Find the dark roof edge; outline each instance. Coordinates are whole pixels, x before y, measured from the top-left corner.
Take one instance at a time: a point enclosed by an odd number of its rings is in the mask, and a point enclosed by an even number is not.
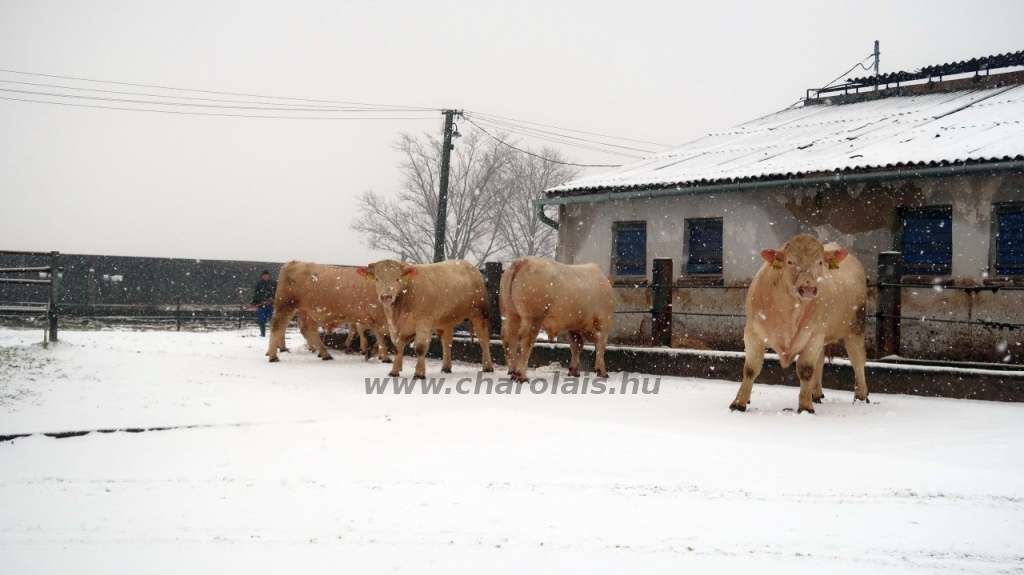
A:
[[[1024,172],[1024,157],[1018,156],[1013,159],[994,161],[980,161],[959,163],[933,167],[906,168],[840,172],[824,175],[802,175],[786,178],[766,178],[723,183],[712,183],[689,185],[656,184],[626,188],[605,187],[593,189],[584,194],[568,195],[553,195],[532,201],[536,206],[602,202],[660,197],[706,194],[711,193],[747,191],[770,188],[798,188],[851,183],[975,175],[1010,172]]]

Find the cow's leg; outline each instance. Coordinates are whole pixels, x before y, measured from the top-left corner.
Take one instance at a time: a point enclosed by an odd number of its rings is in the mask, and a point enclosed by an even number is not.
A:
[[[804,412],[815,413],[812,400],[816,377],[821,378],[817,368],[819,364],[818,357],[824,355],[824,336],[816,336],[810,341],[805,349],[800,352],[796,365],[797,373],[800,383],[800,389],[798,405],[798,413]]]
[[[749,403],[753,384],[762,369],[765,350],[765,345],[763,340],[755,335],[752,329],[747,328],[744,332],[745,358],[742,383],[734,401],[730,406],[730,410],[744,411]]]
[[[392,377],[398,377],[401,371],[403,363],[405,349],[411,338],[397,337],[399,338],[393,339],[395,345],[396,351],[392,368],[389,374]]]
[[[529,358],[540,330],[540,321],[530,321],[524,317],[520,325],[518,342],[519,350],[516,366],[515,375],[517,381],[525,381]]]
[[[470,317],[469,319],[479,341],[481,347],[482,359],[482,372],[493,372],[494,370],[490,347],[490,325],[488,320],[484,316],[478,317]]]
[[[825,357],[824,347],[819,354],[816,362],[815,375],[812,392],[812,403],[820,403],[824,396],[822,387],[823,369]]]
[[[426,379],[425,374],[425,358],[433,331],[430,326],[421,324],[417,327],[414,342],[414,348],[417,358],[416,367],[414,372],[413,379]]]
[[[579,369],[580,361],[580,354],[584,344],[583,338],[581,334],[574,331],[569,332],[571,357],[568,372],[568,376],[579,377],[581,374]]]
[[[369,349],[369,345],[367,333],[369,329],[367,326],[357,323],[349,324],[354,331],[354,332],[360,339],[360,351],[364,358],[364,359],[368,360],[371,354],[371,350]],[[350,329],[350,335],[352,332]]]
[[[501,328],[501,335],[508,375],[515,375],[515,368],[518,355],[518,334],[521,322],[521,317],[514,312],[510,312],[503,320]]]
[[[596,372],[599,377],[607,377],[608,373],[606,368],[604,356],[609,332],[608,326],[604,326],[606,327],[594,334],[595,338],[595,366]]]
[[[344,352],[348,354],[352,353],[352,348],[356,335],[358,331],[358,324],[350,323],[346,325],[348,330],[348,335],[345,342],[345,347]]]
[[[285,351],[285,331],[295,312],[295,308],[285,309],[283,305],[280,309],[276,308],[270,322],[271,326],[271,335],[268,342],[268,350],[267,355],[270,362],[279,362],[278,351]]]
[[[865,376],[865,363],[867,358],[867,354],[865,344],[865,338],[863,334],[857,335],[850,335],[845,341],[847,351],[855,372],[855,394],[854,399],[869,402],[868,395],[868,389]]]
[[[441,371],[444,373],[452,373],[451,360],[451,348],[453,340],[454,326],[445,329],[438,329],[436,332],[442,344],[443,358]]]
[[[373,329],[376,340],[376,348],[379,358],[382,363],[391,363],[391,359],[389,355],[386,339],[387,332],[386,329],[380,328],[375,328]]]
[[[319,325],[304,312],[300,310],[299,315],[299,323],[300,331],[310,348],[323,360],[329,360],[333,359],[323,342],[319,334]]]

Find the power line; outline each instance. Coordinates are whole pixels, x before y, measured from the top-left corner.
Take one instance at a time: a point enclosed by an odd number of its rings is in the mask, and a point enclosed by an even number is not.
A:
[[[437,108],[430,108],[396,105],[369,104],[365,103],[310,99],[252,94],[217,91],[198,89],[172,87],[166,86],[103,80],[20,71],[8,69],[0,69],[0,72],[15,74],[53,78],[58,79],[79,81],[158,89],[235,96],[308,102],[315,103],[366,106],[384,108],[405,109],[425,111],[441,111]]]
[[[610,154],[624,156],[636,159],[641,159],[641,156],[622,152],[613,151],[588,145],[563,140],[555,137],[539,135],[504,126],[492,124],[478,117],[477,120],[494,129],[506,131],[528,137],[535,138],[554,143]]]
[[[499,120],[490,120],[484,119],[481,121],[486,121],[495,126],[502,126],[508,129],[517,129],[531,133],[544,134],[556,137],[575,140],[608,147],[611,147],[651,154],[657,153],[650,150],[602,142],[594,140],[567,135],[531,127]]]
[[[472,118],[464,116],[466,121],[472,124],[482,132],[499,143],[516,151],[541,159],[545,161],[562,165],[581,167],[621,167],[621,165],[593,165],[565,162],[551,159],[529,151],[518,148],[495,136],[473,121]]]
[[[525,124],[534,125],[571,132],[602,137],[609,139],[621,140],[664,147],[668,148],[674,146],[670,145],[646,141],[614,136],[610,136],[596,133],[558,127],[550,125],[533,122],[525,121],[489,114],[474,112],[476,115]]]
[[[109,106],[66,102],[56,102],[0,96],[0,100],[4,100],[76,107],[92,108],[127,111],[146,112],[181,115],[229,117],[275,119],[316,120],[436,120],[436,116],[424,117],[379,117],[357,116],[341,117],[333,116],[280,116],[245,114],[235,114],[196,112],[173,110],[166,110]]]

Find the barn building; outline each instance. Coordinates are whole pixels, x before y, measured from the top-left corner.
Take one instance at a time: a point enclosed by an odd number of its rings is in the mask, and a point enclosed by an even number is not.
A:
[[[673,265],[673,331],[724,350],[742,349],[743,309],[747,285],[761,265],[760,250],[778,247],[796,234],[810,233],[824,242],[835,241],[859,258],[869,273],[869,315],[877,314],[879,254],[892,251],[902,254],[902,293],[900,356],[924,359],[1024,362],[1024,339],[1016,324],[1024,324],[1024,292],[1015,291],[1024,281],[1024,51],[904,72],[847,80],[844,84],[811,92],[797,105],[624,166],[549,189],[537,205],[541,218],[559,230],[558,260],[567,263],[599,263],[616,282],[620,312],[650,310],[653,260],[670,257]],[[615,341],[650,342],[650,314],[618,314]]]

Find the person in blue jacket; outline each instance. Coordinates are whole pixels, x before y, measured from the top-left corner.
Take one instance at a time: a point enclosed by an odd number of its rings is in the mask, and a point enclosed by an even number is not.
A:
[[[251,304],[256,310],[257,323],[259,324],[261,337],[266,337],[266,325],[272,316],[274,310],[273,305],[277,287],[277,282],[270,279],[270,272],[267,270],[263,270],[261,276],[254,289],[254,295]]]

